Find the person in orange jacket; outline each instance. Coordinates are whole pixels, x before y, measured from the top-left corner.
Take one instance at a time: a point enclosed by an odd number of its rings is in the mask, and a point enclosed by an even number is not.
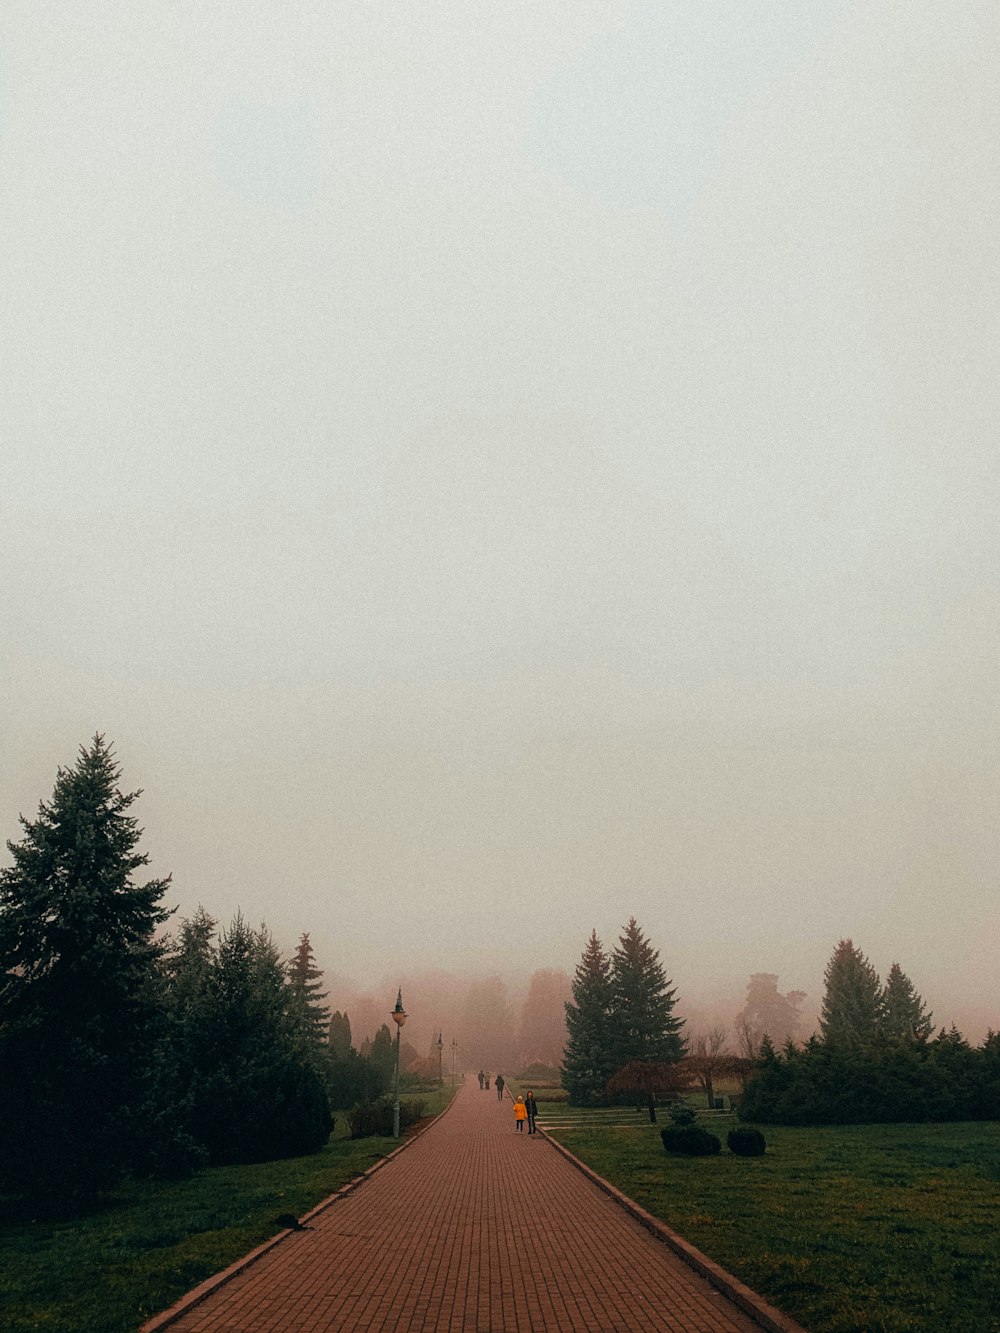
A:
[[[523,1098],[519,1095],[514,1102],[514,1109],[516,1128],[517,1132],[523,1132],[524,1124],[527,1118],[527,1110]]]

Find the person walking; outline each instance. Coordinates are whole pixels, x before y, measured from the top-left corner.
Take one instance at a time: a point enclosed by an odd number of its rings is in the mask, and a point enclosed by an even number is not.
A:
[[[528,1128],[528,1133],[532,1134],[536,1133],[537,1104],[532,1091],[530,1089],[525,1096],[525,1105]]]
[[[489,1091],[490,1085],[490,1073],[486,1071],[485,1078],[485,1089]]]
[[[525,1122],[527,1118],[527,1112],[524,1100],[521,1096],[518,1096],[514,1104],[514,1109],[516,1128],[517,1132],[523,1132]]]
[[[483,1070],[481,1069],[478,1074],[478,1078],[480,1089],[483,1090],[484,1086],[485,1076]]]
[[[495,1083],[497,1092],[498,1100],[502,1100],[503,1096],[503,1090],[505,1085],[505,1081],[501,1073],[496,1075]]]

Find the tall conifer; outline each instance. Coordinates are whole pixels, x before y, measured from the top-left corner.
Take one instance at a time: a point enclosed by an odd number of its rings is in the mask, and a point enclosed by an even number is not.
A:
[[[149,860],[136,849],[142,833],[129,810],[141,792],[123,793],[118,787],[121,771],[103,737],[98,734],[71,770],[59,769],[51,802],[40,804],[37,820],[21,819],[25,838],[8,844],[14,863],[0,873],[0,1141],[8,1186],[63,1195],[90,1192],[113,1180],[140,1153],[150,1080],[150,1058],[160,1030],[158,927],[170,913],[159,905],[169,878],[136,883],[135,875]]]
[[[612,1008],[615,1067],[619,1068],[634,1060],[675,1063],[686,1054],[686,1044],[682,1035],[683,1021],[673,1014],[677,996],[659,960],[659,954],[647,939],[633,916],[625,927],[611,958]]]
[[[592,931],[571,983],[572,1000],[565,1003],[567,1035],[562,1067],[562,1083],[574,1105],[588,1105],[603,1100],[606,1082],[617,1066],[612,1050],[611,1009],[612,1000],[611,965],[596,932]]]
[[[882,1013],[882,994],[879,976],[870,962],[850,939],[842,939],[837,945],[825,971],[825,991],[822,1003],[820,1026],[824,1040],[831,1045],[848,1046],[863,1046],[873,1041],[879,1032]]]

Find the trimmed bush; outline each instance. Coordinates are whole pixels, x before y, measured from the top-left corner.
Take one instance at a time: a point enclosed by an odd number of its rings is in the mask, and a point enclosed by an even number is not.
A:
[[[727,1138],[727,1145],[730,1151],[738,1156],[749,1157],[763,1155],[766,1149],[766,1141],[763,1135],[758,1130],[747,1128],[739,1128],[729,1131]]]
[[[713,1134],[695,1125],[688,1126],[670,1126],[661,1130],[661,1137],[665,1151],[670,1153],[694,1156],[717,1155],[721,1150],[721,1141]]]

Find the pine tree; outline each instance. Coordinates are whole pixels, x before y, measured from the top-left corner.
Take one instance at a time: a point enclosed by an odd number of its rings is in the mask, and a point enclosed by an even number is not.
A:
[[[890,1038],[900,1040],[925,1041],[933,1030],[932,1017],[907,975],[902,971],[898,963],[894,962],[890,969],[882,995],[881,1032]]]
[[[822,1004],[820,1026],[824,1041],[831,1045],[862,1046],[871,1043],[876,1037],[880,1027],[882,1011],[882,995],[879,977],[873,966],[850,939],[842,939],[837,945],[825,971],[825,992]]]
[[[316,1058],[320,1055],[329,1020],[329,1008],[322,1003],[327,993],[321,990],[323,972],[316,966],[308,932],[303,933],[295,952],[287,967],[287,978],[290,991],[289,1006],[294,1025],[299,1033],[304,1049]]]
[[[684,1022],[673,1014],[676,996],[659,960],[659,954],[650,944],[633,916],[626,925],[611,959],[613,1049],[616,1069],[634,1060],[670,1063],[678,1062],[686,1054],[686,1045],[681,1032]]]
[[[591,1105],[602,1100],[607,1081],[616,1068],[611,1040],[611,964],[596,933],[592,931],[571,983],[572,1000],[565,1002],[567,1036],[561,1072],[562,1086],[568,1091],[570,1102],[575,1105]]]
[[[51,802],[41,802],[36,821],[21,818],[24,840],[8,844],[14,863],[0,873],[0,1134],[8,1186],[56,1195],[88,1194],[112,1181],[141,1154],[144,1137],[142,1122],[150,1085],[150,1056],[158,1040],[162,1013],[159,1001],[161,947],[154,934],[170,913],[159,905],[169,878],[136,884],[134,876],[149,860],[136,849],[143,832],[128,811],[141,792],[123,793],[118,787],[121,771],[103,737],[98,734],[71,770],[59,769]]]

